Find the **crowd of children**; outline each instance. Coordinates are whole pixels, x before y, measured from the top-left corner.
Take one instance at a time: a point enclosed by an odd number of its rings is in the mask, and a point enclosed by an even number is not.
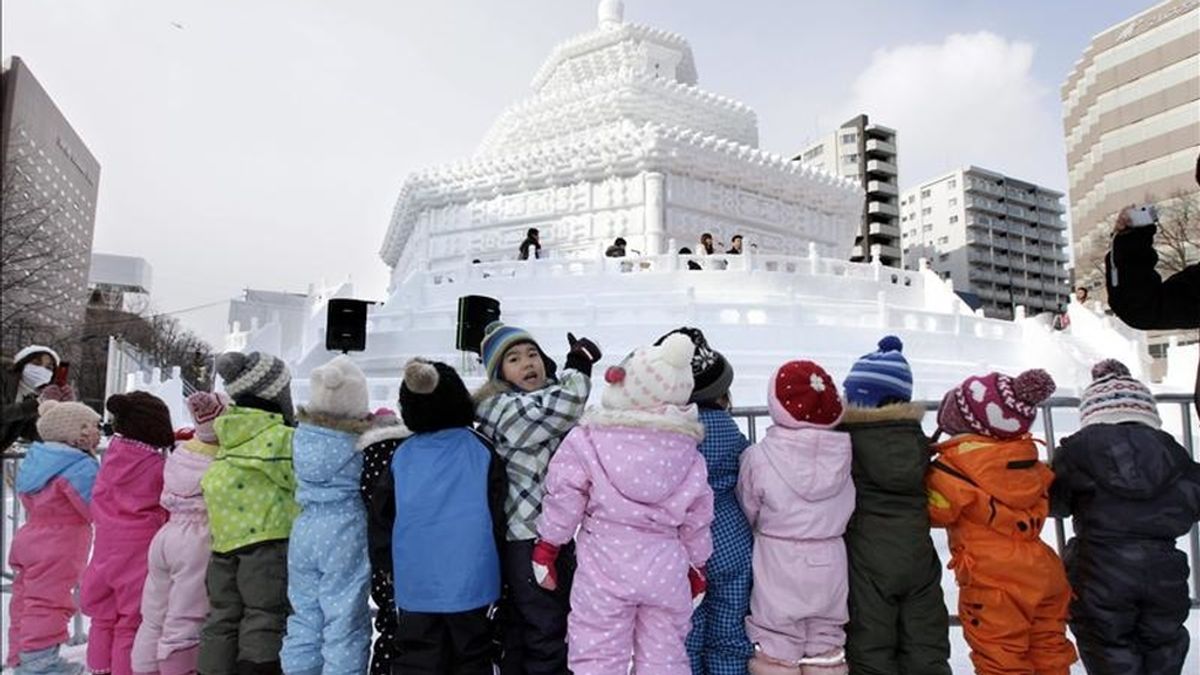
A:
[[[841,386],[813,360],[791,360],[775,370],[765,392],[772,426],[752,445],[731,416],[732,365],[695,327],[674,330],[606,368],[598,406],[587,407],[599,346],[570,334],[562,370],[529,332],[496,322],[486,328],[480,351],[488,381],[473,396],[452,366],[417,358],[404,365],[398,411],[370,410],[367,380],[354,361],[342,355],[313,370],[306,405],[293,409],[287,366],[267,353],[225,353],[216,362],[226,393],[195,393],[187,401],[194,428],[176,431],[165,403],[146,392],[115,395],[106,402],[115,434],[99,462],[100,416],[82,404],[46,400],[14,487],[29,515],[12,543],[13,588],[6,665],[19,673],[79,673],[60,653],[76,603],[90,621],[86,669],[102,675],[399,674],[515,675],[809,675],[950,673],[949,620],[931,528],[946,528],[958,593],[958,611],[976,672],[1066,675],[1077,657],[1068,622],[1088,673],[1180,674],[1188,647],[1188,559],[1174,542],[1200,519],[1200,467],[1161,426],[1152,394],[1118,361],[1098,363],[1080,404],[1081,431],[1065,439],[1051,466],[1042,460],[1030,427],[1056,385],[1045,371],[972,375],[943,396],[933,439],[926,436],[901,342],[890,335],[855,363]],[[1061,560],[1040,534],[1049,516],[1074,517],[1075,534]]]

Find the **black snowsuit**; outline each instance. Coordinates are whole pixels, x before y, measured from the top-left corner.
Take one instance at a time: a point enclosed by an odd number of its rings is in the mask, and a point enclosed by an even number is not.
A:
[[[361,485],[362,496],[368,513],[368,551],[371,567],[371,597],[377,609],[374,626],[378,635],[372,648],[369,675],[390,675],[396,653],[397,619],[394,598],[391,543],[394,518],[394,499],[390,490],[390,470],[392,458],[397,448],[412,432],[398,423],[369,430],[359,439],[359,446],[363,448],[364,461]]]
[[[1188,562],[1184,552],[1176,548],[1176,538],[1185,535],[1200,516],[1200,467],[1169,434],[1142,424],[1094,424],[1065,439],[1054,461],[1055,481],[1051,490],[1052,516],[1072,515],[1075,534],[1062,555],[1074,594],[1069,621],[1085,666],[1090,675],[1168,675],[1181,673],[1190,638],[1184,625],[1189,613]]]
[[[1111,250],[1105,260],[1106,270],[1106,288],[1110,306],[1116,315],[1132,327],[1145,330],[1200,328],[1200,264],[1191,264],[1164,281],[1154,269],[1159,259],[1153,247],[1154,225],[1130,229],[1114,237]],[[1200,415],[1200,363],[1198,365],[1194,396],[1196,411]]]
[[[921,426],[924,408],[913,404],[895,404],[876,409],[848,408],[839,429],[850,433],[852,441],[852,474],[856,491],[856,508],[845,533],[849,567],[849,623],[847,627],[846,656],[851,673],[858,675],[951,675],[948,616],[941,586],[941,565],[930,535],[925,478],[931,454],[930,443]]]

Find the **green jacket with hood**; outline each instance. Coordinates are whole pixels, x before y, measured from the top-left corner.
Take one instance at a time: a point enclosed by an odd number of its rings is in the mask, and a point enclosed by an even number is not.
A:
[[[258,543],[289,538],[293,521],[300,511],[295,496],[296,484],[292,462],[293,428],[286,426],[282,415],[240,406],[231,406],[213,423],[220,447],[214,460],[201,482],[210,521],[214,553],[226,553]]]

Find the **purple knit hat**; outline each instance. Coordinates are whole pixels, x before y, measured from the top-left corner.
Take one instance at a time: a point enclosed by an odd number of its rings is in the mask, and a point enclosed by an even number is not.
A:
[[[214,444],[218,442],[213,426],[215,419],[223,414],[230,400],[224,393],[198,391],[189,396],[186,400],[186,404],[195,424],[195,435],[197,439],[205,443]]]
[[[1027,434],[1037,414],[1039,405],[1049,398],[1057,387],[1047,371],[1035,369],[1023,372],[1015,378],[994,372],[984,376],[972,376],[946,394],[939,408],[937,417],[939,428],[951,434],[973,433],[999,439],[1011,439]]]

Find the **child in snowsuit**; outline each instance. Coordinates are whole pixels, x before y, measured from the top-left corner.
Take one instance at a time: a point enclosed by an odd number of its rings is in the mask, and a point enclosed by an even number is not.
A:
[[[166,403],[145,391],[111,396],[106,403],[107,410],[114,416],[113,427],[115,433],[104,455],[93,492],[92,511],[95,524],[95,543],[91,559],[83,578],[80,595],[82,612],[91,619],[86,662],[92,673],[132,674],[131,656],[134,640],[141,621],[141,601],[148,568],[148,551],[154,536],[167,519],[167,511],[160,506],[165,454],[175,444],[174,431]]]
[[[288,553],[288,596],[292,609],[281,653],[282,668],[290,675],[359,675],[367,671],[371,633],[369,610],[370,564],[367,555],[367,516],[361,497],[362,455],[356,445],[359,436],[369,428],[369,401],[366,377],[349,356],[339,355],[310,374],[310,401],[298,411],[300,423],[293,437],[293,462],[297,484],[296,497],[302,509],[293,524]]]
[[[178,446],[166,461],[161,504],[170,514],[168,522],[155,535],[149,550],[149,569],[143,592],[141,608],[142,620],[134,643],[132,662],[134,672],[142,674],[185,675],[196,672],[201,627],[209,609],[205,585],[205,575],[211,552],[211,540],[200,482],[218,449],[212,423],[225,409],[228,400],[223,395],[197,391],[187,398],[187,406],[195,424],[194,437]]]
[[[1176,547],[1176,539],[1186,534],[1200,516],[1200,467],[1172,436],[1160,430],[1161,423],[1151,392],[1118,361],[1107,359],[1093,368],[1093,381],[1082,394],[1080,405],[1082,430],[1064,440],[1054,462],[1055,481],[1051,490],[1053,515],[1072,515],[1075,533],[1063,556],[1074,595],[1070,609],[1070,625],[1087,672],[1129,675],[1178,675],[1182,671],[1190,640],[1184,624],[1189,613],[1187,555]]]
[[[933,448],[921,425],[925,408],[912,404],[912,376],[899,339],[889,335],[879,342],[879,350],[856,360],[842,387],[847,405],[839,430],[850,434],[853,456],[851,470],[857,501],[845,535],[849,567],[849,617],[846,640],[847,663],[852,672],[916,675],[950,675],[949,623],[941,583],[941,564],[931,538],[924,479]]]
[[[377,489],[382,481],[390,485],[392,459],[397,448],[411,433],[391,410],[383,408],[374,412],[371,428],[359,437],[357,445],[363,452],[363,470],[360,483],[360,489],[368,517],[368,556],[371,568],[371,598],[377,609],[374,622],[376,636],[371,652],[370,675],[391,675],[396,649],[397,621],[395,605],[391,547],[392,529],[395,518],[394,497],[388,489]]]
[[[774,423],[762,439],[743,454],[737,494],[754,532],[753,570],[754,578],[750,615],[746,619],[747,634],[757,651],[748,668],[751,675],[841,675],[847,672],[844,651],[848,588],[846,554],[843,536],[855,502],[855,489],[850,477],[851,451],[849,434],[832,430],[842,417],[843,407],[833,380],[820,366],[810,361],[789,361],[779,368],[768,383],[768,408]]]
[[[695,600],[703,591],[703,569],[712,551],[713,493],[707,482],[705,463],[696,448],[704,433],[695,406],[687,403],[693,386],[690,364],[694,348],[687,335],[669,335],[660,346],[638,349],[619,366],[608,369],[601,408],[590,410],[562,443],[550,465],[533,560],[535,577],[548,590],[558,586],[554,564],[558,549],[576,536],[579,563],[572,594],[569,620],[569,666],[576,675],[625,675],[632,658],[633,672],[660,675],[687,675],[690,671],[685,644]]]
[[[946,394],[938,410],[938,430],[957,435],[936,446],[937,456],[927,473],[926,484],[931,525],[947,528],[951,555],[949,568],[954,570],[960,590],[958,608],[976,672],[982,675],[1023,672],[1045,675],[1066,675],[1076,658],[1074,648],[1065,635],[1067,611],[1071,592],[1061,560],[1039,536],[1049,511],[1049,488],[1054,476],[1048,466],[1041,462],[1029,430],[1037,414],[1037,407],[1053,393],[1056,384],[1044,370],[1029,370],[1014,378],[997,373],[970,377]]]
[[[548,593],[533,583],[530,559],[537,534],[536,522],[541,510],[545,475],[554,451],[583,414],[590,391],[591,367],[602,356],[594,343],[567,335],[571,347],[561,379],[555,378],[555,366],[528,332],[496,321],[486,327],[480,350],[489,380],[475,395],[477,428],[494,443],[496,452],[505,463],[508,479],[506,503],[506,540],[501,553],[502,579],[508,595],[502,604],[500,621],[504,644],[501,675],[562,675],[567,667],[567,618],[575,555],[569,544],[558,557],[559,589]]]
[[[696,347],[691,362],[694,385],[689,401],[697,405],[705,436],[698,448],[705,460],[708,482],[714,493],[713,552],[704,570],[707,586],[704,600],[692,615],[692,627],[686,642],[692,675],[745,675],[747,662],[754,652],[745,632],[745,618],[748,614],[752,574],[751,570],[752,532],[734,493],[742,454],[750,444],[729,413],[729,391],[734,375],[733,368],[723,355],[711,348],[702,332],[697,328],[684,327],[671,332],[687,335]]]
[[[377,483],[375,503],[392,515],[391,531],[378,537],[390,542],[395,584],[395,603],[398,619],[393,672],[439,675],[492,675],[494,655],[490,609],[500,595],[499,549],[505,538],[504,506],[508,482],[501,461],[485,438],[472,429],[475,403],[456,372],[446,364],[414,359],[406,365],[399,396],[404,425],[413,433],[396,451],[390,471]],[[376,515],[372,523],[386,524]]]
[[[31,443],[16,478],[15,491],[29,517],[15,534],[9,555],[9,564],[14,574],[9,612],[8,657],[5,665],[20,674],[78,673],[82,667],[64,662],[58,650],[68,638],[68,623],[76,608],[72,593],[83,572],[92,540],[90,504],[99,464],[92,454],[100,441],[99,416],[82,403],[46,401],[38,406],[37,430],[43,441]]]
[[[247,355],[229,351],[217,358],[216,368],[233,403],[213,424],[220,448],[201,481],[212,537],[212,551],[206,575],[210,612],[201,631],[198,670],[206,675],[280,673],[280,650],[288,613],[287,580],[288,536],[299,508],[295,501],[295,480],[292,466],[293,416],[288,368],[280,359],[257,351]]]

